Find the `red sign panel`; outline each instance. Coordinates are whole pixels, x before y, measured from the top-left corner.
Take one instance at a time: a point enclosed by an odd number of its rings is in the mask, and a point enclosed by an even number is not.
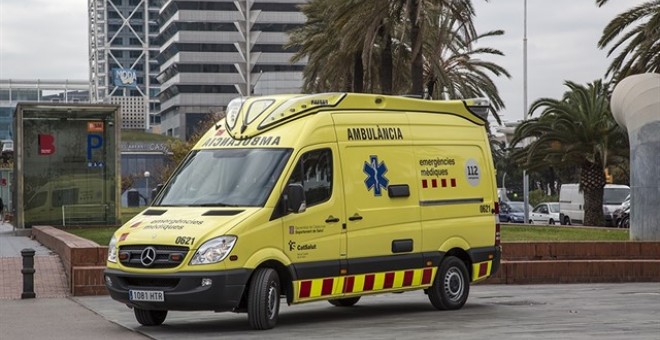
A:
[[[55,153],[55,147],[54,143],[55,139],[54,136],[46,134],[39,134],[38,137],[38,151],[39,155],[50,155]]]

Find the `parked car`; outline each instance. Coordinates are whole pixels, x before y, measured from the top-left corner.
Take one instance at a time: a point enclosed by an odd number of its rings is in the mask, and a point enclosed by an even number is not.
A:
[[[534,208],[530,214],[530,224],[554,225],[560,221],[559,217],[559,202],[547,202],[539,204]]]
[[[562,225],[583,224],[584,210],[584,199],[583,194],[579,188],[579,184],[564,184],[561,186],[559,199],[560,205],[560,221]],[[618,209],[624,200],[630,193],[630,187],[626,185],[610,184],[606,184],[604,188],[603,197],[603,211],[605,222],[605,226],[616,226],[616,220],[614,214],[615,210]]]
[[[499,216],[500,222],[507,223],[525,223],[524,208],[524,202],[516,201],[507,201],[505,202],[500,202],[500,211]],[[529,208],[530,213],[532,211],[531,206]]]
[[[11,140],[2,140],[0,142],[2,146],[1,150],[2,154],[13,154],[14,149],[13,146],[13,141]]]
[[[616,222],[616,226],[620,228],[628,228],[629,226],[630,199],[630,195],[628,195],[618,209],[614,210],[613,217]]]

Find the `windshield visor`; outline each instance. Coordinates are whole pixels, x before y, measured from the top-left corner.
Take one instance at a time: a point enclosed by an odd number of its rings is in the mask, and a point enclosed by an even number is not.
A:
[[[221,207],[225,206],[236,207],[240,206],[253,207],[262,207],[265,203],[279,177],[291,151],[290,149],[228,149],[195,151],[189,155],[164,189],[160,199],[153,205],[160,206],[212,206]]]

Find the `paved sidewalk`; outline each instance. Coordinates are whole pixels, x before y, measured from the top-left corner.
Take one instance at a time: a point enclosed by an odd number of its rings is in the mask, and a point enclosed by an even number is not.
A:
[[[6,223],[0,223],[0,300],[15,299],[20,299],[23,288],[22,263],[21,250],[27,248],[31,248],[35,250],[34,264],[35,271],[34,278],[34,290],[37,298],[43,298],[64,297],[68,296],[68,288],[66,276],[59,256],[53,253],[47,248],[36,241],[24,236],[14,236],[13,225]]]
[[[144,339],[146,337],[108,320],[69,297],[67,279],[59,256],[29,237],[15,235],[13,225],[6,223],[0,223],[0,339],[98,339],[102,338],[131,340],[136,339]],[[35,265],[34,284],[36,299],[20,299],[23,288],[21,249],[30,248],[35,250]]]

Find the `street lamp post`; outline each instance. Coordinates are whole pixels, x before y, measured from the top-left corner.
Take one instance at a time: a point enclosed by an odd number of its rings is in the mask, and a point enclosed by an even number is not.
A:
[[[527,0],[524,0],[524,25],[523,48],[523,121],[526,121],[528,117],[528,95],[527,72]],[[523,172],[523,188],[524,208],[525,224],[529,219],[529,179],[526,169]],[[526,144],[525,140],[523,143]]]
[[[146,201],[147,205],[149,205],[150,197],[149,182],[150,172],[145,170],[144,175],[146,183]]]

